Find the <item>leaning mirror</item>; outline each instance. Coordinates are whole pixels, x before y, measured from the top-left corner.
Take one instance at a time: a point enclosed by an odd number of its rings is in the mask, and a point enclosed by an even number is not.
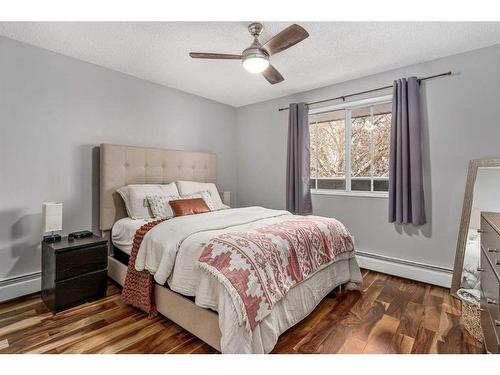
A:
[[[489,212],[500,212],[500,159],[479,159],[470,161],[468,171],[461,219],[457,244],[451,290],[453,296],[472,302],[479,302],[480,296],[481,244],[481,217],[487,217]]]

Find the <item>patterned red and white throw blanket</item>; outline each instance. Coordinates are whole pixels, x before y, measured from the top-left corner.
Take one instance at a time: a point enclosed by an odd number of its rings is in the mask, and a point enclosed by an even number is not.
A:
[[[296,218],[249,231],[222,234],[210,240],[199,259],[199,266],[217,278],[224,286],[232,297],[239,305],[248,329],[252,330],[270,313],[273,306],[284,297],[290,289],[327,265],[335,261],[337,254],[354,250],[352,237],[343,224],[334,219],[312,216]]]
[[[129,259],[127,272],[122,292],[121,297],[124,302],[134,306],[148,313],[149,317],[153,319],[157,314],[154,295],[154,282],[153,277],[147,270],[139,271],[135,270],[135,263],[138,251],[143,239],[147,232],[160,223],[164,221],[164,219],[147,223],[137,230],[134,236],[133,245]]]

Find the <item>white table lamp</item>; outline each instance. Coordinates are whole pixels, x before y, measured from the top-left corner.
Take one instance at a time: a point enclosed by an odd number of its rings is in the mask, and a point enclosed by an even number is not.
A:
[[[46,202],[42,204],[42,209],[43,227],[44,233],[51,232],[51,234],[43,237],[44,242],[51,242],[60,241],[62,237],[58,234],[53,233],[62,230],[62,217],[63,203],[59,202]]]

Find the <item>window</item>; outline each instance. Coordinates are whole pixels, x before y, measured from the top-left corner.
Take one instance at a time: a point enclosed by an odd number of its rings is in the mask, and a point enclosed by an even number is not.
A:
[[[309,115],[311,164],[311,189],[353,192],[388,192],[389,162],[389,153],[391,118],[391,96],[357,102],[341,106],[335,106],[311,110]]]

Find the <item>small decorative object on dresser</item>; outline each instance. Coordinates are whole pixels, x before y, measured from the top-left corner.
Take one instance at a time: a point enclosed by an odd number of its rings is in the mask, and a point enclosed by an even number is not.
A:
[[[500,213],[481,212],[481,264],[480,268],[481,300],[481,324],[483,332],[486,349],[489,353],[500,353],[500,312],[499,308],[500,292]]]
[[[59,311],[85,301],[100,298],[106,296],[107,280],[107,258],[108,240],[94,235],[91,237],[75,239],[70,242],[66,236],[58,242],[48,242],[42,241],[42,297],[47,306],[54,311]]]

